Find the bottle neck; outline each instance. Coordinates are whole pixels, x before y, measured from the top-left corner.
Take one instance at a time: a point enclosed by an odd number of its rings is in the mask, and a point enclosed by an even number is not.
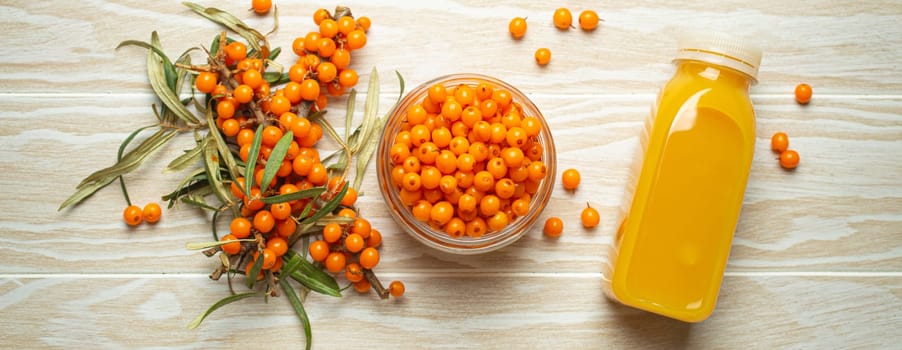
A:
[[[744,91],[748,91],[753,82],[753,78],[746,74],[730,68],[719,65],[697,60],[684,59],[675,61],[677,68],[677,74],[687,74],[699,77],[703,79],[714,81],[738,88]]]

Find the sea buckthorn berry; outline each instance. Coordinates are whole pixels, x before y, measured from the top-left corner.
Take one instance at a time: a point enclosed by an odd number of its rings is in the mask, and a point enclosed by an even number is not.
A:
[[[489,160],[488,164],[486,165],[486,169],[493,177],[496,180],[500,179],[506,176],[508,171],[508,166],[504,159],[500,157],[496,157]]]
[[[492,216],[500,210],[501,204],[501,200],[495,195],[490,194],[485,196],[480,200],[479,207],[479,211],[483,216],[488,217]]]
[[[415,153],[416,157],[420,160],[421,164],[434,164],[439,154],[439,149],[434,143],[430,142],[425,142],[418,147]]]
[[[339,33],[346,35],[356,28],[357,25],[355,19],[349,16],[343,16],[337,21]]]
[[[419,174],[415,173],[405,173],[402,182],[402,187],[409,191],[418,191],[422,185]]]
[[[301,96],[304,100],[309,101],[314,101],[320,94],[320,87],[319,83],[315,80],[311,79],[306,79],[301,82]]]
[[[233,195],[239,199],[243,199],[245,195],[244,193],[245,185],[245,181],[244,177],[239,177],[230,184],[230,189]]]
[[[496,182],[495,187],[495,194],[500,198],[505,199],[510,198],[514,195],[515,189],[515,184],[512,180],[508,178],[504,178]]]
[[[297,228],[297,223],[292,219],[285,219],[287,220],[277,221],[276,224],[276,231],[279,236],[285,239],[289,239],[295,232]]]
[[[514,214],[518,216],[522,216],[527,214],[529,210],[529,201],[524,199],[518,199],[513,201],[511,205],[511,209]]]
[[[326,242],[331,243],[335,243],[341,238],[342,234],[342,229],[340,225],[335,223],[330,223],[325,225],[323,229],[323,238]]]
[[[358,259],[361,266],[366,269],[372,269],[377,266],[380,260],[380,254],[376,249],[371,247],[366,247],[360,254]]]
[[[358,194],[356,190],[352,187],[348,187],[347,191],[345,195],[342,199],[340,203],[344,206],[349,207],[353,206],[358,198]]]
[[[515,17],[510,21],[509,26],[509,31],[513,38],[518,39],[522,38],[525,34],[527,30],[527,23],[525,19],[521,17]]]
[[[358,217],[354,221],[351,226],[349,232],[358,234],[364,238],[368,238],[370,233],[372,229],[371,225],[369,221],[363,218]]]
[[[319,24],[320,33],[323,38],[331,38],[335,37],[338,32],[338,24],[334,20],[330,18],[325,18],[327,19],[322,20]]]
[[[272,114],[281,116],[282,114],[290,111],[292,105],[290,100],[286,97],[277,95],[272,98],[270,102],[270,110]]]
[[[456,101],[457,101],[464,106],[467,106],[473,103],[475,99],[475,90],[471,86],[462,84],[457,87],[454,92],[454,96]]]
[[[335,52],[330,56],[330,61],[338,70],[342,70],[348,67],[350,63],[351,59],[351,54],[348,50],[343,48],[335,49]]]
[[[361,294],[365,294],[368,293],[371,289],[371,282],[365,279],[353,283],[354,288],[357,292]]]
[[[451,121],[455,121],[460,119],[463,109],[462,104],[455,100],[449,99],[442,105],[441,111],[441,115],[445,118]]]
[[[405,292],[405,285],[400,281],[392,281],[389,285],[389,293],[394,297],[402,297]]]
[[[457,202],[457,206],[459,211],[472,211],[476,210],[478,201],[474,195],[469,194],[465,193],[466,194],[461,195]]]
[[[298,63],[291,66],[288,70],[288,74],[289,78],[292,82],[299,83],[303,82],[307,77],[308,69],[302,64]]]
[[[309,133],[312,128],[310,121],[305,117],[299,117],[295,119],[290,128],[291,128],[292,133],[296,140],[304,139]]]
[[[455,238],[459,238],[464,236],[466,229],[466,223],[462,219],[458,217],[454,217],[447,223],[445,225],[443,229],[450,236]]]
[[[412,207],[411,211],[414,217],[418,220],[423,222],[427,222],[430,220],[431,212],[433,206],[429,201],[421,200]]]
[[[245,271],[245,276],[250,276],[251,272],[252,269],[256,260],[255,258],[254,260],[250,261],[246,264]],[[260,281],[264,279],[265,275],[261,270],[257,277],[256,281]]]
[[[263,129],[262,144],[273,148],[278,141],[283,135],[283,131],[279,127],[273,126],[268,126]]]
[[[572,15],[568,8],[559,8],[554,11],[553,17],[553,22],[556,27],[560,29],[566,30],[570,28],[572,24]]]
[[[343,69],[339,74],[339,84],[343,87],[352,87],[356,85],[358,81],[358,75],[356,71],[352,69]]]
[[[507,136],[507,131],[508,131],[506,126],[500,123],[491,123],[490,128],[491,135],[489,141],[493,144],[498,144],[505,140]]]
[[[457,136],[452,139],[448,145],[451,152],[453,152],[456,156],[460,156],[467,153],[469,151],[470,143],[465,137]]]
[[[340,252],[332,252],[328,254],[325,260],[325,265],[328,271],[332,273],[338,273],[342,271],[345,267],[346,262],[346,258],[344,254]]]
[[[247,55],[247,46],[243,43],[236,41],[230,43],[225,47],[225,51],[228,58],[234,61],[239,61],[245,59]]]
[[[130,226],[136,226],[143,221],[143,213],[142,209],[138,206],[134,205],[129,205],[131,206],[127,206],[123,212],[123,218],[126,223]]]
[[[330,252],[329,244],[325,241],[321,240],[316,240],[310,244],[308,250],[312,259],[315,261],[320,262],[324,261]]]
[[[498,105],[499,110],[502,110],[508,107],[512,101],[512,96],[510,92],[506,90],[502,89],[495,89],[492,94],[492,98]]]
[[[439,186],[442,175],[441,171],[434,166],[426,166],[421,169],[419,176],[422,188],[428,190],[434,189]]]
[[[526,144],[528,137],[527,133],[523,128],[517,127],[513,127],[509,129],[506,136],[506,140],[509,146],[514,147],[522,147]]]
[[[347,236],[344,241],[344,245],[346,249],[352,253],[356,253],[362,250],[365,245],[365,241],[363,237],[356,233],[352,233]]]
[[[284,202],[282,203],[275,203],[270,206],[270,211],[273,217],[277,220],[284,220],[288,218],[291,214],[291,208],[290,203]]]
[[[318,186],[325,184],[328,178],[328,171],[325,166],[321,163],[315,163],[307,176],[307,180],[313,184]]]
[[[424,108],[420,103],[416,105],[409,108],[406,114],[407,122],[412,125],[422,124],[426,120],[427,114],[426,110]]]
[[[494,188],[495,177],[489,172],[484,170],[476,173],[473,177],[473,181],[472,186],[476,188],[479,191],[484,192],[488,192]]]
[[[501,230],[509,224],[510,220],[508,216],[505,212],[499,211],[490,217],[487,221],[488,229],[493,232]]]
[[[430,101],[436,104],[439,104],[444,102],[447,96],[447,92],[446,88],[442,85],[438,83],[436,83],[427,90],[427,94]]]
[[[368,32],[371,26],[371,19],[365,16],[361,17],[357,18],[356,23],[357,21],[357,24],[364,32]]]
[[[417,147],[431,140],[431,133],[428,128],[424,125],[420,124],[412,127],[409,134],[410,134],[411,145]]]
[[[357,218],[357,214],[353,209],[349,208],[344,208],[340,210],[339,211],[337,215],[337,216],[341,217],[345,217],[353,219]]]
[[[354,283],[358,282],[364,279],[364,274],[361,266],[357,263],[349,263],[345,268],[345,276],[348,281]]]
[[[236,237],[240,239],[246,238],[250,236],[251,229],[252,225],[250,221],[246,218],[242,217],[235,217],[230,224],[230,233]]]
[[[152,224],[158,222],[161,217],[161,208],[159,204],[151,202],[145,205],[142,211],[143,220],[147,222]]]
[[[288,244],[286,240],[280,237],[275,237],[267,239],[266,248],[271,250],[277,257],[283,256],[288,250]]]
[[[232,255],[239,253],[241,249],[241,242],[231,242],[220,245],[220,249],[227,254]],[[224,236],[220,239],[220,242],[230,241],[238,239],[233,235],[229,234]]]
[[[812,95],[812,89],[810,85],[802,83],[802,84],[797,85],[794,92],[796,101],[800,104],[805,105],[809,103],[811,99]]]
[[[259,88],[263,85],[264,81],[262,74],[258,70],[254,69],[249,69],[242,74],[243,83],[255,90]]]
[[[254,186],[250,192],[250,196],[245,198],[244,201],[245,207],[252,211],[256,211],[262,209],[265,204],[261,200],[262,196],[260,188]]]
[[[370,235],[366,240],[366,246],[369,247],[373,247],[375,248],[380,246],[382,242],[382,236],[381,232],[376,229],[372,229]]]
[[[268,270],[275,266],[275,261],[277,256],[275,254],[271,249],[265,248],[263,250],[263,262],[261,268],[264,270]],[[253,259],[253,263],[255,264],[257,259],[259,258],[260,252],[254,252]]]
[[[216,87],[218,83],[218,74],[211,72],[200,72],[195,79],[195,86],[198,91],[205,93],[211,93]]]
[[[336,78],[337,74],[337,67],[333,63],[329,62],[324,62],[317,67],[317,76],[318,80],[322,83],[327,83],[332,82]]]
[[[432,206],[430,213],[430,222],[431,222],[437,225],[444,225],[453,218],[454,212],[454,208],[449,202],[445,201],[441,201]]]
[[[789,145],[789,142],[787,134],[783,132],[777,132],[772,136],[771,143],[771,150],[777,153],[781,153],[787,150]]]
[[[536,63],[542,66],[546,65],[550,62],[552,55],[550,49],[546,48],[540,48],[535,51],[534,57],[535,56]]]
[[[480,141],[472,142],[468,150],[469,154],[473,155],[476,162],[482,162],[489,158],[489,151],[486,145]]]
[[[543,232],[545,236],[555,238],[560,237],[563,231],[563,222],[560,218],[556,217],[549,217],[546,221],[544,225]]]
[[[251,101],[254,97],[254,93],[253,89],[249,86],[245,84],[241,84],[233,90],[232,95],[236,102],[241,103],[247,103]]]
[[[781,166],[785,169],[795,169],[798,165],[800,161],[799,154],[794,150],[786,150],[780,154],[779,161]]]
[[[528,178],[533,181],[541,181],[545,177],[547,173],[547,169],[546,165],[542,162],[538,161],[533,161],[527,166],[528,170]]]
[[[589,10],[585,10],[580,13],[578,20],[581,29],[587,31],[591,31],[597,28],[600,19],[598,15],[595,11]]]
[[[575,169],[570,168],[564,171],[562,175],[562,179],[561,180],[564,188],[568,190],[576,190],[580,183],[581,177],[579,172]]]
[[[453,174],[457,169],[457,158],[454,153],[448,150],[443,150],[439,151],[436,149],[432,154],[438,151],[438,155],[434,161],[435,166],[439,169],[441,173],[446,174]]]
[[[390,158],[394,164],[401,164],[405,159],[411,155],[408,147],[403,144],[397,143],[390,148]]]
[[[600,216],[597,210],[593,208],[587,203],[587,207],[583,209],[580,216],[581,218],[581,222],[584,227],[589,229],[594,228],[599,224],[600,220]]]
[[[353,50],[359,49],[365,46],[367,42],[367,38],[365,32],[361,30],[354,30],[347,34],[346,41],[347,39],[347,45],[348,49]]]
[[[478,238],[483,236],[488,230],[488,227],[484,219],[478,217],[466,223],[466,232],[467,236],[474,238]]]
[[[263,233],[268,233],[274,228],[275,224],[275,220],[272,214],[267,210],[260,210],[255,214],[254,219],[254,228],[259,231]]]
[[[336,50],[336,45],[333,39],[329,38],[321,38],[317,43],[317,50],[320,56],[324,58],[328,58],[332,56]],[[324,63],[320,63],[321,66]]]
[[[254,11],[258,14],[264,14],[268,12],[272,6],[272,0],[252,0],[252,7]]]
[[[523,152],[520,148],[514,147],[507,147],[501,151],[501,157],[508,168],[513,168],[521,166],[524,162],[525,156]]]
[[[452,135],[449,129],[445,127],[439,127],[432,130],[431,135],[431,139],[434,144],[439,148],[444,148],[448,147],[452,139]]]
[[[320,25],[323,20],[327,19],[332,17],[329,11],[323,8],[318,8],[313,14],[313,19],[315,24]]]

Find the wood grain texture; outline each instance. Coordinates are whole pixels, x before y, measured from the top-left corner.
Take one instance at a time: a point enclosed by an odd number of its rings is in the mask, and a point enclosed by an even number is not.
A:
[[[353,292],[341,298],[312,295],[306,300],[307,312],[313,320],[313,348],[351,348],[363,344],[380,348],[585,348],[628,347],[648,349],[697,348],[733,348],[739,345],[760,348],[834,347],[839,348],[885,348],[895,346],[900,335],[898,325],[902,320],[902,284],[898,278],[758,277],[726,277],[718,309],[709,321],[692,325],[652,315],[606,301],[600,290],[601,280],[593,277],[480,275],[468,274],[403,276],[409,289],[405,298],[382,301]],[[0,318],[4,335],[0,344],[7,348],[60,347],[71,348],[96,347],[235,348],[264,339],[269,348],[296,348],[304,341],[299,322],[283,297],[270,299],[268,305],[260,298],[246,299],[217,310],[196,330],[185,329],[188,322],[228,292],[225,285],[200,279],[181,278],[87,279],[0,279],[0,311],[18,316]],[[15,328],[31,330],[24,332],[9,332]]]
[[[902,57],[896,48],[902,44],[902,5],[896,2],[804,1],[792,4],[773,0],[756,2],[710,1],[677,4],[648,1],[617,1],[603,4],[581,1],[567,2],[574,11],[594,7],[606,21],[599,30],[590,33],[557,31],[550,22],[554,5],[513,1],[449,1],[372,3],[368,1],[349,1],[343,3],[375,20],[367,49],[355,58],[355,66],[367,68],[376,65],[385,71],[399,70],[413,82],[423,82],[439,75],[462,72],[487,72],[530,92],[593,93],[651,93],[671,74],[669,62],[676,43],[675,34],[685,30],[719,30],[743,34],[758,41],[766,49],[758,93],[788,93],[797,82],[810,82],[819,93],[833,94],[898,92],[902,86],[902,69],[896,64]],[[121,41],[131,39],[148,40],[150,31],[157,30],[172,57],[195,45],[208,46],[217,28],[174,1],[91,1],[71,2],[7,1],[0,12],[0,22],[6,34],[0,78],[0,91],[28,92],[149,92],[143,76],[134,73],[144,71],[143,51],[131,48],[113,50]],[[317,7],[333,7],[327,3],[285,2],[280,5],[280,28],[271,41],[289,49],[291,40],[314,29],[310,16]],[[242,15],[252,27],[272,28],[272,17],[259,17],[246,13],[247,2],[216,3],[217,7]],[[507,32],[508,21],[515,16],[530,17],[528,34],[522,41],[512,41]],[[536,67],[532,57],[537,47],[550,47],[555,58],[547,68]],[[295,58],[288,51],[279,61],[290,62]]]
[[[366,82],[370,67],[377,66],[382,77],[380,105],[386,112],[399,92],[393,70],[403,73],[409,88],[449,72],[479,72],[499,77],[523,90],[546,115],[557,143],[558,171],[573,167],[582,171],[583,184],[575,194],[556,189],[543,217],[563,217],[567,231],[559,240],[543,239],[539,226],[505,250],[463,258],[433,251],[407,236],[389,216],[373,176],[363,181],[362,212],[386,238],[378,271],[384,280],[404,279],[410,292],[401,300],[379,301],[373,296],[311,297],[306,304],[314,326],[315,348],[347,348],[366,344],[402,348],[863,348],[892,348],[902,340],[902,160],[902,25],[902,3],[891,1],[778,2],[707,1],[687,3],[636,1],[546,3],[507,1],[445,1],[380,3],[357,0],[343,3],[374,20],[366,48],[352,62]],[[185,243],[211,240],[209,217],[191,208],[165,210],[161,223],[130,229],[121,222],[122,196],[114,184],[79,206],[62,212],[55,211],[84,175],[113,163],[118,145],[132,130],[154,122],[142,48],[114,48],[124,39],[146,39],[157,29],[168,54],[175,56],[191,46],[207,45],[220,28],[192,14],[177,1],[125,1],[35,2],[14,0],[0,4],[0,63],[0,259],[0,348],[181,348],[258,346],[259,339],[277,339],[272,348],[298,347],[303,341],[299,323],[283,299],[247,301],[221,309],[196,332],[184,328],[193,317],[227,293],[226,285],[205,278],[217,262],[184,248]],[[759,84],[751,89],[757,114],[757,143],[749,183],[717,311],[709,321],[691,326],[613,304],[601,295],[601,274],[641,128],[658,88],[670,76],[676,33],[689,28],[713,28],[747,35],[765,46]],[[183,174],[160,174],[162,167],[193,142],[184,134],[126,179],[133,201],[146,203],[173,189]],[[294,38],[314,29],[310,16],[316,7],[331,8],[334,4],[279,0],[280,28],[270,41],[287,49]],[[596,32],[558,31],[551,24],[551,11],[557,6],[597,10],[606,21]],[[803,161],[793,173],[780,170],[768,143],[775,131],[786,131]],[[269,29],[273,19],[245,13],[247,2],[202,2],[231,11],[255,27]],[[600,210],[603,224],[593,232],[579,228],[578,213],[587,201]],[[813,103],[800,107],[791,98],[792,87],[803,80],[815,87]],[[511,40],[505,28],[514,16],[529,16],[529,31],[522,41]],[[552,49],[555,59],[544,69],[533,64],[533,51],[541,45]],[[329,118],[342,118],[345,99],[331,103]],[[296,57],[287,50],[277,61],[287,65]],[[326,140],[323,151],[338,148]]]

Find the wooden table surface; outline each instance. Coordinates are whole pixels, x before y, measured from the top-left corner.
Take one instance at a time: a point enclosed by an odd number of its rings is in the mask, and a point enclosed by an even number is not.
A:
[[[479,72],[507,80],[530,96],[547,118],[557,144],[558,169],[580,168],[584,181],[576,194],[557,189],[542,217],[561,216],[567,228],[559,240],[544,239],[538,226],[509,248],[478,256],[452,256],[427,248],[402,232],[389,216],[373,176],[363,181],[362,211],[384,235],[383,260],[377,270],[383,280],[403,279],[409,292],[401,299],[382,300],[348,291],[341,299],[312,294],[305,303],[313,325],[314,348],[390,347],[401,348],[892,348],[902,342],[902,24],[902,3],[895,1],[702,1],[685,3],[642,1],[491,2],[461,1],[344,2],[356,12],[374,20],[367,44],[351,65],[364,74],[375,66],[380,71],[382,111],[387,112],[399,90],[393,71],[401,72],[410,88],[449,72]],[[117,186],[110,186],[75,208],[57,213],[57,207],[89,172],[112,164],[119,144],[133,129],[154,122],[143,48],[114,49],[123,39],[149,40],[150,31],[157,30],[171,57],[192,46],[207,45],[220,28],[173,1],[10,1],[0,5],[0,168],[0,348],[138,348],[298,348],[304,341],[299,321],[285,299],[245,300],[216,311],[197,331],[185,327],[196,316],[229,292],[225,283],[207,278],[218,261],[185,249],[185,243],[210,239],[208,218],[191,209],[165,210],[161,223],[129,228],[120,219],[124,202]],[[721,30],[754,38],[765,48],[759,83],[751,89],[757,113],[757,146],[744,204],[717,309],[711,318],[700,324],[686,324],[614,304],[603,297],[601,273],[642,124],[657,91],[671,74],[676,32],[692,28]],[[134,202],[156,201],[179,182],[181,174],[160,174],[166,163],[193,142],[185,134],[127,178]],[[278,1],[280,26],[270,42],[284,48],[314,28],[311,15],[317,7],[334,8],[335,2]],[[606,21],[595,32],[557,31],[550,18],[557,6],[597,10]],[[775,131],[787,131],[802,160],[796,172],[782,172],[769,149],[769,138]],[[200,1],[232,12],[266,32],[273,20],[246,12],[249,1]],[[602,227],[588,232],[578,225],[578,213],[587,201],[601,211]],[[506,30],[509,19],[528,15],[529,31],[523,40],[513,41]],[[808,106],[795,104],[791,91],[801,81],[813,85],[814,98]],[[555,56],[546,68],[535,65],[532,53],[539,47],[549,47]],[[329,116],[344,116],[344,99],[332,102]],[[289,50],[278,61],[294,60]]]

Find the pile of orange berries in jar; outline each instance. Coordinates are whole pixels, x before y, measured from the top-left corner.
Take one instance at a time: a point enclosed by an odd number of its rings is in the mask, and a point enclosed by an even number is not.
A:
[[[448,86],[439,82],[429,87],[424,97],[417,103],[409,105],[399,131],[394,137],[389,151],[391,184],[398,190],[398,197],[416,219],[454,238],[468,237],[476,238],[505,229],[510,224],[530,211],[532,201],[548,171],[547,164],[543,161],[544,149],[538,139],[544,124],[537,116],[524,114],[522,106],[514,100],[512,91],[490,82],[464,83]]]

